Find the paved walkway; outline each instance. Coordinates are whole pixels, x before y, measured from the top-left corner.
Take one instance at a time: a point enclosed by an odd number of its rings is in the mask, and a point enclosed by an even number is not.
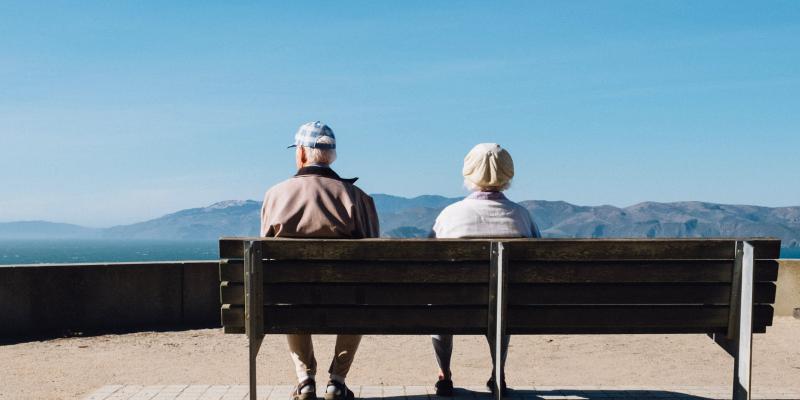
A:
[[[512,388],[508,400],[559,399],[584,400],[641,399],[646,400],[730,399],[730,388],[686,387],[660,389],[628,387],[566,387],[529,386]],[[128,385],[110,385],[100,388],[83,399],[86,400],[249,400],[247,386],[241,385],[170,385],[150,386]],[[437,399],[430,388],[423,386],[360,386],[351,388],[358,399],[422,400],[430,400]],[[800,391],[791,391],[772,388],[756,389],[753,399],[766,400],[800,400]],[[292,386],[258,386],[258,398],[265,400],[288,400]],[[456,395],[452,400],[487,400],[491,398],[486,388],[478,387],[456,388]]]

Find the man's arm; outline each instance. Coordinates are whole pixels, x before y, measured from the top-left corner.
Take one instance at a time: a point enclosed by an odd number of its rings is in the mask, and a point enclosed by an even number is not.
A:
[[[365,220],[361,223],[364,227],[364,238],[376,238],[380,237],[380,227],[378,214],[373,200],[370,196],[366,195],[363,198],[365,212],[363,216]]]
[[[264,197],[261,209],[260,216],[261,217],[260,222],[260,236],[263,237],[271,236],[270,231],[271,226],[270,226],[268,218],[269,218],[268,202],[268,198],[269,192],[267,192]]]

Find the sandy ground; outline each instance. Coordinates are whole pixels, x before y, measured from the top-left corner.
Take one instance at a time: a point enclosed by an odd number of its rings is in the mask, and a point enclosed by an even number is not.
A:
[[[109,384],[247,384],[246,338],[242,335],[224,335],[217,329],[174,332],[152,332],[79,338],[67,338],[0,346],[0,399],[78,399],[96,388]],[[509,385],[586,386],[590,385],[664,387],[691,386],[729,386],[732,378],[732,359],[704,335],[593,335],[589,336],[520,336],[512,338],[507,370]],[[347,381],[355,385],[426,385],[434,383],[437,369],[429,338],[424,336],[366,336],[363,341]],[[754,342],[754,370],[753,383],[756,387],[800,390],[800,320],[787,317],[777,317],[766,335],[756,335]],[[475,336],[456,337],[454,360],[454,381],[457,386],[478,386],[484,384],[490,372],[488,348],[484,338]],[[268,336],[260,353],[259,384],[293,384],[293,370],[283,336]],[[315,340],[320,366],[327,366],[332,355],[333,336],[318,336]]]

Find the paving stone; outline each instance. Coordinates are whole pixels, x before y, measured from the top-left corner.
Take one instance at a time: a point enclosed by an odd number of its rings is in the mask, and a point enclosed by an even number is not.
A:
[[[426,386],[405,386],[405,391],[407,399],[412,400],[424,400],[428,399],[428,394]]]
[[[730,398],[730,389],[721,387],[695,387],[659,388],[586,386],[566,387],[544,386],[520,386],[511,390],[507,400],[612,400],[616,399],[629,400],[635,399],[650,400],[718,400]],[[107,385],[97,389],[86,396],[83,400],[249,400],[249,385],[153,385],[149,386],[133,385]],[[412,385],[414,386],[357,386],[351,387],[357,398],[364,400],[374,399],[409,400],[437,400],[433,386]],[[754,394],[753,400],[800,400],[800,392],[779,388],[766,388]],[[294,386],[281,386],[259,385],[258,390],[258,400],[287,400]],[[492,398],[487,388],[480,386],[456,388],[455,395],[451,400],[491,400]],[[318,394],[320,398],[324,395],[324,388],[318,388]]]
[[[85,397],[86,400],[104,400],[108,398],[112,394],[123,387],[123,385],[106,385],[94,391]]]
[[[380,386],[363,386],[362,385],[360,395],[363,400],[370,399],[377,399],[382,398],[383,394],[383,388]]]

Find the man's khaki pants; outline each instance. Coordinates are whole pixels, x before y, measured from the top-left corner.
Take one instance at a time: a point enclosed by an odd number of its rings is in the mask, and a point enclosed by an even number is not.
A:
[[[316,376],[317,363],[315,357],[311,335],[305,334],[292,334],[287,336],[289,348],[296,369],[296,373],[299,381]],[[361,335],[337,335],[335,347],[335,353],[328,372],[342,379],[346,377],[354,358],[356,352],[360,343]]]

